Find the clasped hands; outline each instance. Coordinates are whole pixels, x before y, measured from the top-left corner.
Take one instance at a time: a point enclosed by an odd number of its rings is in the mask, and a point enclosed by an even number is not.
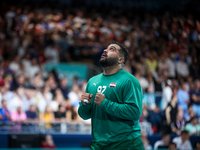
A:
[[[97,93],[95,97],[94,103],[99,106],[100,106],[104,99],[105,99],[105,95],[101,94],[102,93]],[[84,102],[84,99],[87,99],[89,103],[90,103],[93,96],[93,94],[85,93],[81,96],[81,101],[83,105],[86,105],[88,103]]]

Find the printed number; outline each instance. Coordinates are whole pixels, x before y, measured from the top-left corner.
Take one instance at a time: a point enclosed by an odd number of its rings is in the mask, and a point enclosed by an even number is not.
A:
[[[102,86],[104,87],[100,86],[97,88],[97,92],[103,94],[104,91],[106,90],[107,86]]]

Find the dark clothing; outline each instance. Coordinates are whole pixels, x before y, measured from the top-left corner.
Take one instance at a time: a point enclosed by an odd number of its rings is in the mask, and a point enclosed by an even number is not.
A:
[[[170,113],[171,123],[172,124],[168,125],[166,119],[166,115],[164,118],[163,124],[163,128],[164,132],[170,133],[173,131],[171,130],[172,128],[173,127],[179,128],[178,122],[176,122],[176,118],[178,111],[178,109],[177,104],[174,108],[171,104],[170,102],[167,107],[170,107],[171,109]]]
[[[170,115],[171,121],[172,123],[176,123],[176,118],[178,111],[178,109],[177,104],[174,108],[171,104],[170,102],[167,107],[170,107],[171,108]]]
[[[192,98],[192,94],[193,96],[194,94],[199,97],[200,95],[200,89],[197,91],[196,92],[193,88],[193,90],[190,90],[189,95],[190,93],[191,103],[193,104],[200,105],[200,102],[194,102]]]
[[[59,87],[65,99],[69,98],[68,97],[69,89],[67,88],[68,87],[64,88],[60,86]]]
[[[26,111],[26,115],[28,119],[34,119],[38,118],[37,113],[35,112]]]
[[[54,113],[55,118],[59,119],[64,118],[66,118],[66,113],[64,112],[65,113],[55,112]]]

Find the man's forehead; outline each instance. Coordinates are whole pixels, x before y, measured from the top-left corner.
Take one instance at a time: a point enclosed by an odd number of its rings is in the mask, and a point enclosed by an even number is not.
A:
[[[111,44],[107,47],[114,47],[119,50],[120,48],[120,46],[116,44]]]

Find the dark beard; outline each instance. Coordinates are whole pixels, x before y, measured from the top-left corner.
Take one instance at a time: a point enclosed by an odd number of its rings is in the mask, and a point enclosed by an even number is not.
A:
[[[100,65],[104,68],[116,65],[118,64],[118,58],[117,57],[115,58],[109,58],[105,57],[107,58],[101,58],[100,61]]]

